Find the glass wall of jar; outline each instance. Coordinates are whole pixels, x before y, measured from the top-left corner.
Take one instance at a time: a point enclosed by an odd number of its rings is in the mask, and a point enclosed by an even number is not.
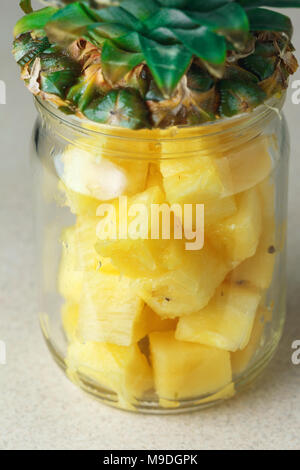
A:
[[[35,174],[37,237],[41,326],[50,351],[72,381],[104,402],[128,410],[171,413],[205,407],[233,396],[259,374],[272,357],[281,336],[285,314],[285,248],[289,143],[286,125],[281,112],[284,98],[273,101],[251,113],[201,126],[137,131],[103,126],[63,114],[51,105],[36,100],[39,115],[34,129],[32,150]]]

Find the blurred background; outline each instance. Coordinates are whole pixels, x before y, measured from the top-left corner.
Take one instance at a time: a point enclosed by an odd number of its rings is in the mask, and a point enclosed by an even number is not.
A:
[[[163,417],[137,416],[106,408],[78,390],[61,373],[46,350],[39,328],[35,295],[34,250],[32,223],[32,186],[29,156],[29,141],[36,114],[32,98],[19,78],[19,70],[11,54],[12,28],[21,14],[18,0],[1,0],[0,31],[0,80],[6,83],[6,105],[0,104],[0,338],[7,345],[7,364],[0,367],[0,449],[179,449],[300,449],[300,366],[291,365],[292,342],[300,339],[300,148],[300,105],[292,104],[292,94],[294,90],[290,88],[285,109],[292,140],[290,175],[288,248],[288,317],[284,336],[275,358],[254,390],[247,391],[236,399],[208,411],[189,415]],[[295,29],[294,43],[300,60],[300,10],[284,10],[293,18]],[[291,80],[300,80],[300,69]]]

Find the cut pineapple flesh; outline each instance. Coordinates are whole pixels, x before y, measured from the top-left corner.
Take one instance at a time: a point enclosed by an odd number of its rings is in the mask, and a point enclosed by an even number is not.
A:
[[[104,137],[98,144],[99,154],[90,153],[82,140],[77,148],[70,146],[55,165],[60,176],[58,204],[68,207],[76,217],[75,225],[64,230],[61,238],[62,254],[58,282],[59,291],[64,300],[62,311],[62,323],[69,345],[66,361],[70,378],[75,381],[88,380],[97,386],[116,393],[120,407],[131,409],[142,400],[157,397],[161,407],[176,409],[184,399],[202,405],[233,396],[235,392],[232,376],[236,377],[245,370],[259,348],[267,316],[262,300],[272,280],[276,256],[274,208],[274,187],[269,176],[272,166],[268,137],[260,137],[228,154],[222,152],[196,156],[187,147],[187,159],[171,158],[171,140],[167,150],[160,142],[155,148],[146,140],[139,143],[144,158],[137,160],[126,158],[115,158],[113,154],[130,154],[130,148],[121,148],[117,139],[112,142]],[[186,239],[175,240],[171,229],[171,240],[161,239],[151,239],[151,212],[153,204],[179,204],[184,215],[184,204],[204,204],[205,218],[204,249],[193,251],[186,250]],[[144,206],[144,217],[137,222],[133,213],[129,213],[125,226],[120,224],[121,217],[119,196],[127,196],[127,209],[135,204]],[[112,205],[116,223],[116,238],[110,240],[106,232],[111,223],[110,215],[101,209],[102,200]],[[139,239],[130,236],[134,222],[144,237]],[[184,216],[174,218],[183,228]],[[197,229],[193,221],[191,231]]]
[[[238,264],[254,255],[257,249],[262,230],[262,222],[261,205],[259,195],[257,189],[253,188],[237,196],[238,210],[236,214],[211,227],[208,236],[213,246],[225,254],[230,261]]]
[[[121,407],[129,408],[149,390],[153,387],[153,380],[152,371],[145,357],[140,351],[137,345],[133,345],[128,347],[104,343],[88,342],[84,344],[74,340],[69,346],[66,360],[68,376],[74,381],[91,379],[99,387],[106,387],[110,390],[118,395],[119,403]]]
[[[176,332],[176,339],[183,341],[189,341],[194,343],[198,343],[234,352],[245,348],[249,342],[257,309],[261,299],[261,295],[257,290],[239,285],[223,284],[217,291],[214,297],[207,307],[196,313],[183,318],[180,318]]]
[[[87,273],[84,280],[83,291],[80,303],[78,329],[78,336],[83,341],[106,342],[124,346],[128,346],[138,341],[146,334],[140,326],[140,320],[144,306],[144,302],[139,296],[140,287],[138,282],[132,281],[131,279],[112,274],[105,274],[101,272]]]
[[[202,345],[179,341],[175,339],[173,332],[159,332],[150,334],[150,346],[154,375],[154,382],[158,394],[162,399],[173,400],[178,400],[196,398],[211,393],[215,393],[219,391],[230,384],[232,379],[232,374],[230,358],[230,353],[223,350]]]

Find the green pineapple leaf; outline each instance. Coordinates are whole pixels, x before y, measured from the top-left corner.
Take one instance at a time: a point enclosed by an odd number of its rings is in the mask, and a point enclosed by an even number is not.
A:
[[[211,31],[205,26],[201,26],[196,29],[190,30],[186,30],[174,29],[172,30],[174,34],[185,46],[191,53],[208,62],[215,65],[219,65],[224,63],[226,58],[226,42],[223,36],[218,35]]]
[[[92,25],[99,20],[94,11],[89,8],[84,4],[80,2],[75,2],[57,11],[53,17],[49,20],[45,26],[45,30],[50,42],[57,44],[63,47],[67,47],[73,42],[84,34],[88,25]]]
[[[137,32],[133,31],[126,34],[117,38],[114,38],[113,42],[119,47],[129,52],[142,52],[142,50],[140,44],[139,35]]]
[[[161,8],[159,11],[144,22],[145,26],[150,30],[157,29],[162,27],[188,29],[195,28],[197,25],[188,15],[187,13],[177,9],[167,8]]]
[[[20,19],[17,23],[14,29],[14,37],[18,37],[22,34],[35,30],[39,30],[43,29],[48,22],[59,9],[52,7],[47,7],[42,9],[28,14]]]
[[[250,31],[274,31],[282,32],[286,33],[290,38],[293,33],[293,27],[290,18],[277,12],[266,9],[260,8],[248,10],[248,16],[250,23]]]
[[[234,3],[230,3],[214,10],[209,12],[196,12],[189,13],[190,16],[197,24],[206,26],[210,28],[214,31],[219,31],[223,32],[230,31],[240,31],[249,32],[249,21],[247,15],[245,11],[239,4]]]
[[[165,97],[170,97],[192,61],[192,53],[183,46],[181,45],[165,46],[141,36],[140,37],[140,41],[146,62],[151,71],[154,78],[160,90],[161,90]]]
[[[22,10],[23,10],[25,14],[28,14],[34,11],[33,10],[31,3],[31,0],[21,0],[20,2],[20,6]]]
[[[250,9],[258,7],[263,7],[263,6],[279,8],[285,8],[300,7],[300,0],[237,0],[239,4],[246,8],[246,9]]]
[[[86,30],[85,31],[84,36],[87,40],[91,40],[95,45],[102,45],[106,39],[115,39],[121,36],[127,35],[130,31],[128,28],[122,25],[113,23],[104,23],[94,23],[90,25],[86,26]]]
[[[133,129],[150,128],[150,120],[149,111],[139,92],[133,89],[128,88],[126,89],[111,90],[104,98],[99,98],[92,101],[88,107],[84,110],[84,115],[92,121],[104,124],[123,127]]]
[[[141,21],[145,21],[148,17],[152,15],[158,11],[161,5],[155,0],[123,0],[121,3],[121,7],[132,15],[137,18]]]
[[[135,53],[127,52],[123,50],[119,49],[111,42],[108,39],[104,44],[102,49],[101,60],[102,69],[105,79],[110,83],[116,83],[120,80],[129,72],[138,65],[143,62],[144,58],[143,53]]]
[[[97,10],[97,14],[101,20],[107,23],[118,23],[123,25],[134,31],[140,32],[144,29],[144,25],[140,20],[124,9],[120,7],[107,7],[109,8],[104,8],[98,11]]]

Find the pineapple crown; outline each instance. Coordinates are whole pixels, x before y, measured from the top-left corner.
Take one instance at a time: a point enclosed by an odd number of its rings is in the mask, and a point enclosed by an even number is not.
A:
[[[256,106],[266,98],[265,90],[257,87],[255,93],[252,89],[257,81],[262,81],[268,77],[262,69],[270,64],[272,53],[265,50],[260,55],[255,52],[258,33],[265,34],[266,39],[271,32],[278,36],[275,48],[283,42],[283,48],[291,53],[292,49],[290,42],[293,31],[291,20],[286,16],[264,7],[300,7],[300,0],[121,0],[108,6],[107,2],[94,0],[78,2],[60,0],[56,2],[61,8],[50,6],[33,12],[30,0],[22,0],[20,4],[26,15],[17,22],[14,32],[15,38],[14,54],[17,61],[22,67],[28,66],[24,79],[32,83],[32,75],[37,72],[33,60],[42,56],[42,73],[47,66],[51,68],[51,79],[45,74],[40,77],[40,85],[47,94],[55,94],[64,100],[68,89],[75,84],[74,77],[80,80],[81,70],[77,63],[71,63],[70,51],[76,42],[85,41],[95,50],[101,51],[95,62],[101,66],[101,73],[105,82],[111,86],[122,83],[123,79],[143,64],[150,71],[152,80],[151,89],[148,93],[148,102],[152,91],[154,95],[153,101],[168,100],[173,98],[183,77],[191,70],[193,83],[198,78],[199,89],[199,73],[193,72],[193,67],[199,66],[202,90],[206,92],[212,87],[206,84],[211,80],[221,80],[225,74],[229,62],[241,65],[240,61],[255,53],[257,57],[248,67],[248,94],[256,94]],[[73,93],[68,95],[77,106],[80,99],[73,88]],[[88,117],[97,121],[95,113],[97,110],[95,106]],[[261,77],[257,80],[256,68],[260,69]],[[295,64],[287,72],[287,76],[295,70]],[[57,65],[59,54],[64,65]],[[99,101],[104,96],[99,93]],[[242,82],[245,77],[241,71]],[[226,92],[226,82],[223,86]],[[276,52],[280,57],[281,51]],[[238,109],[234,114],[242,110]]]

